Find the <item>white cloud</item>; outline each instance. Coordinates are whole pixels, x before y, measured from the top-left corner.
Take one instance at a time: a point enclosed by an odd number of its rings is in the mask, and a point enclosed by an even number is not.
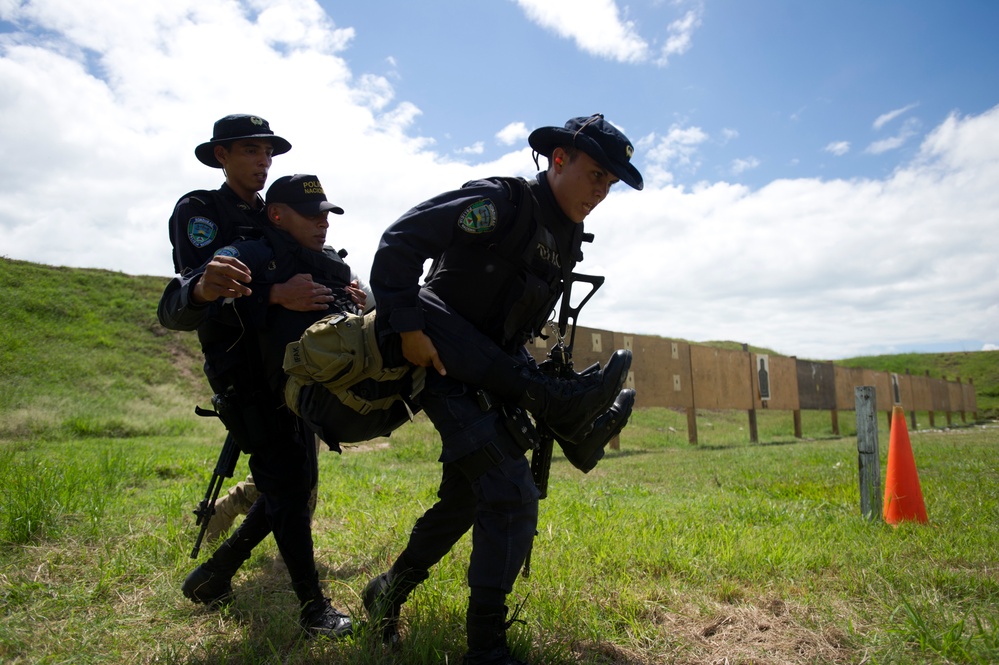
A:
[[[484,153],[484,143],[480,141],[470,146],[463,147],[455,151],[457,153],[463,155],[480,155]]]
[[[692,173],[697,171],[700,164],[697,158],[700,145],[709,140],[709,135],[699,127],[683,127],[674,124],[664,137],[653,133],[639,140],[636,144],[640,159],[647,165],[645,179],[652,185],[663,185],[673,181],[672,172],[681,170]]]
[[[906,351],[919,344],[993,338],[999,326],[999,272],[994,256],[999,255],[999,187],[999,106],[977,117],[951,117],[924,139],[918,158],[883,180],[779,180],[757,191],[725,183],[706,184],[690,191],[664,184],[640,193],[614,192],[586,225],[597,236],[582,271],[613,276],[618,288],[596,294],[586,316],[619,322],[633,332],[696,340],[727,339],[761,345],[804,358],[828,359],[877,352]]]
[[[614,0],[515,0],[531,21],[563,38],[572,39],[580,49],[590,54],[624,63],[644,63],[653,59],[658,66],[666,66],[670,57],[683,54],[691,48],[693,32],[701,25],[702,7],[689,10],[681,17],[668,24],[665,40],[657,55],[653,56],[653,49],[649,42],[640,35],[637,24],[622,17],[623,12]]]
[[[897,149],[904,145],[911,138],[917,134],[920,124],[918,120],[914,118],[910,118],[904,122],[902,127],[895,136],[873,142],[865,149],[865,153],[877,155],[886,152]]]
[[[668,29],[668,37],[661,51],[657,64],[664,66],[668,64],[669,58],[675,55],[681,55],[686,52],[692,47],[694,31],[701,25],[701,10],[699,6],[697,10],[690,10],[681,18],[672,22]]]
[[[732,160],[731,169],[732,174],[737,175],[749,170],[752,170],[759,167],[761,163],[760,160],[754,157],[745,158]]]
[[[648,45],[637,32],[633,22],[622,20],[616,3],[611,0],[516,0],[529,19],[561,37],[573,40],[583,51],[622,62],[642,62],[648,58]]]
[[[509,124],[498,132],[496,136],[497,141],[502,145],[509,146],[522,144],[525,139],[529,136],[529,131],[524,122],[515,122]]]
[[[194,160],[193,147],[211,137],[212,121],[235,111],[259,114],[295,146],[291,152],[275,159],[271,177],[296,172],[316,173],[329,185],[330,196],[348,212],[331,236],[334,242],[350,248],[352,261],[364,272],[382,229],[413,203],[471,177],[469,166],[450,162],[431,151],[433,140],[410,133],[419,109],[409,102],[395,100],[391,83],[375,75],[354,77],[338,52],[349,44],[354,31],[339,29],[310,1],[254,0],[252,13],[242,4],[219,0],[173,0],[169,2],[83,3],[39,0],[26,5],[3,6],[2,20],[23,22],[43,39],[28,33],[0,35],[0,114],[0,145],[6,154],[23,156],[0,163],[0,228],[4,255],[48,264],[111,268],[134,274],[170,275],[172,269],[165,223],[176,200],[187,190],[221,185],[222,174]],[[393,182],[376,196],[369,196],[375,182]]]
[[[890,111],[881,115],[874,121],[873,126],[874,130],[879,130],[883,128],[883,126],[900,116],[917,107],[919,104],[913,103],[904,107]]]
[[[829,143],[823,150],[837,156],[842,156],[848,153],[850,149],[850,141],[838,141]]]
[[[995,344],[988,343],[984,344],[981,350],[984,351],[994,351],[999,350],[999,345]]]

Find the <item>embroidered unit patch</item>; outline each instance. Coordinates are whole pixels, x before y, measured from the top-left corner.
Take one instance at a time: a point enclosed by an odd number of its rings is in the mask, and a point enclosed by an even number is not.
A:
[[[235,247],[230,245],[221,248],[214,253],[213,256],[226,256],[236,258],[239,256],[239,251]]]
[[[218,231],[217,225],[210,219],[203,217],[193,217],[189,220],[188,227],[188,236],[191,243],[196,247],[201,248],[206,246],[213,242],[217,235]]]
[[[495,229],[497,222],[497,212],[495,207],[490,199],[483,199],[469,206],[461,215],[458,222],[459,226],[463,231],[474,234],[486,233]]]

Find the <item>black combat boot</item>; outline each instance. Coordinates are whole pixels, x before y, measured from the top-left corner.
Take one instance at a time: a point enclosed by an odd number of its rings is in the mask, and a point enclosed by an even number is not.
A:
[[[631,389],[625,389],[620,392],[611,407],[594,421],[591,428],[570,441],[560,436],[555,437],[569,462],[584,473],[589,473],[603,457],[606,445],[621,432],[627,423],[633,410],[636,393]]]
[[[410,567],[401,554],[389,570],[371,579],[362,592],[362,601],[372,624],[381,631],[383,641],[387,644],[396,644],[399,640],[399,620],[401,607],[408,597],[411,591],[429,577],[428,571]]]
[[[251,552],[251,548],[240,546],[237,535],[233,535],[221,544],[211,557],[187,576],[182,586],[183,595],[195,603],[202,603],[213,607],[230,603],[233,597],[231,582],[233,576]]]
[[[466,617],[466,632],[468,649],[462,661],[463,665],[529,665],[524,661],[514,658],[511,654],[506,641],[506,633],[510,623],[506,622],[507,607],[502,605],[495,606],[479,605],[470,602]]]
[[[343,638],[351,635],[353,631],[352,619],[332,606],[330,599],[320,594],[313,599],[303,604],[300,613],[299,624],[309,637]]]
[[[526,382],[526,389],[516,404],[527,410],[559,436],[569,439],[582,435],[596,418],[609,408],[616,398],[624,383],[632,360],[631,351],[618,350],[611,357],[605,367],[581,380],[578,374],[574,379],[556,378],[537,371],[524,370],[523,377]]]

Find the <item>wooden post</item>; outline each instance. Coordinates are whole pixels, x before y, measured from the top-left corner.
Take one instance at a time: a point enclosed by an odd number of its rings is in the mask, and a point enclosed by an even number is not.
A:
[[[914,407],[910,411],[910,422],[911,428],[914,432],[917,428],[916,411]],[[910,376],[910,371],[907,367],[905,371],[906,376]],[[910,382],[910,388],[911,386],[911,380]],[[914,399],[910,401],[914,401]]]
[[[961,387],[961,403],[960,414],[962,423],[967,423],[966,416],[966,409],[964,401],[964,391]],[[959,386],[961,386],[961,377],[957,375],[956,381]]]
[[[837,436],[840,436],[840,431],[838,415],[838,404],[835,404],[836,397],[835,384],[835,366],[833,361],[828,361],[834,378],[833,379],[834,406],[831,412],[831,421],[832,433]]]
[[[689,444],[698,445],[698,438],[696,412],[695,391],[693,376],[694,375],[692,357],[691,345],[688,343],[688,365],[690,369],[689,382],[691,393],[691,404],[690,408],[686,409],[688,437]]]
[[[694,445],[698,444],[697,422],[696,415],[696,409],[693,407],[686,409],[687,420],[688,438],[689,443]]]
[[[794,410],[793,411],[793,420],[794,436],[799,439],[803,438],[801,418],[800,401],[799,399],[799,408]],[[797,364],[797,356],[790,356],[791,359]],[[800,387],[798,391],[800,393]]]
[[[882,501],[880,481],[880,466],[875,388],[871,386],[856,386],[855,391],[855,403],[857,423],[857,437],[861,514],[870,521],[880,521],[882,517]]]
[[[977,399],[975,408],[972,412],[972,421],[976,423],[978,419],[977,406]],[[968,380],[973,396],[974,394],[973,379],[969,378]]]
[[[933,397],[932,386],[930,390],[931,398],[931,403],[930,408],[928,412],[928,416],[930,428],[935,428],[935,419],[933,406]],[[926,377],[930,378],[930,371],[926,369],[925,373]]]
[[[759,443],[757,420],[757,415],[755,407],[756,395],[754,377],[755,372],[752,360],[752,354],[749,350],[748,344],[743,343],[741,348],[748,353],[750,374],[751,406],[748,415],[749,434],[751,443]]]
[[[947,424],[947,428],[950,428],[952,425],[952,405],[951,407],[949,398],[948,397],[947,403],[947,407],[945,411],[945,417]],[[942,375],[940,379],[946,383],[947,380],[945,375]],[[948,392],[949,394],[949,387],[945,387]]]

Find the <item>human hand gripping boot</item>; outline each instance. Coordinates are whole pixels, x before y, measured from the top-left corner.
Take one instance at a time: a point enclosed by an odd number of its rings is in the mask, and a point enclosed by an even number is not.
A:
[[[526,410],[552,430],[557,436],[571,441],[586,436],[591,430],[594,423],[618,398],[632,361],[632,352],[627,350],[617,350],[603,368],[587,374],[566,378],[548,375],[543,372],[524,370],[522,377],[526,383],[526,387],[517,404]]]

